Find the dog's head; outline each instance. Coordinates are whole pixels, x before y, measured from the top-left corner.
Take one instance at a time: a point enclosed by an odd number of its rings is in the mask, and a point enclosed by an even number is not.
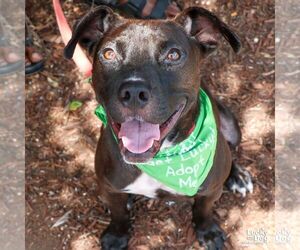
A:
[[[74,29],[72,37],[65,49],[66,58],[72,58],[75,47],[78,42],[89,50],[93,57],[93,68],[92,83],[98,100],[104,107],[107,113],[110,125],[119,139],[120,150],[125,160],[133,163],[144,162],[150,159],[158,152],[163,141],[179,121],[188,115],[191,108],[197,101],[200,84],[201,61],[212,51],[216,48],[221,37],[225,38],[236,52],[240,49],[240,43],[238,37],[223,22],[210,12],[202,8],[190,8],[185,10],[173,19],[167,20],[138,20],[122,18],[107,7],[100,6],[89,13],[80,20]]]

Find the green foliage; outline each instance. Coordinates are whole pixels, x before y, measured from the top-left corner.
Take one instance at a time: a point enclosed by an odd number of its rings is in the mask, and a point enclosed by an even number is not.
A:
[[[70,102],[69,105],[69,110],[71,111],[75,111],[80,108],[83,104],[82,102],[77,100],[74,100]]]

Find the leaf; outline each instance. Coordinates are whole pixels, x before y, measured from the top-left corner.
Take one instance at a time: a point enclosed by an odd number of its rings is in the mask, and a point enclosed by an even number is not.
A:
[[[232,12],[231,15],[233,17],[237,16],[238,13],[236,12]]]
[[[69,105],[69,110],[71,111],[75,111],[80,108],[83,104],[83,103],[77,100],[74,100],[70,102]]]
[[[50,85],[55,88],[59,87],[59,83],[55,80],[54,80],[49,77],[47,77],[47,80]]]
[[[85,78],[83,81],[83,83],[86,83],[91,84],[92,82],[92,77],[87,77],[89,78]]]
[[[51,228],[59,227],[59,226],[64,224],[68,221],[69,217],[69,216],[72,212],[72,210],[70,210],[67,212],[54,223]]]

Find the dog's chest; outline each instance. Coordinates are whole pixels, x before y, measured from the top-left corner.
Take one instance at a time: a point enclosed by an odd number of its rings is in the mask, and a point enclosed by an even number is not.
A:
[[[162,190],[168,192],[172,194],[178,194],[177,192],[161,183],[148,175],[144,173],[142,173],[136,180],[124,188],[122,190],[127,193],[138,194],[146,196],[150,198],[156,198],[158,190]],[[161,148],[165,148],[169,147],[173,145],[173,142],[166,139],[163,143],[161,147]]]
[[[177,192],[172,189],[159,182],[153,178],[144,173],[142,173],[136,180],[121,190],[124,192],[129,193],[142,195],[146,196],[150,198],[156,198],[158,190],[162,190],[168,192],[172,194],[178,194]]]

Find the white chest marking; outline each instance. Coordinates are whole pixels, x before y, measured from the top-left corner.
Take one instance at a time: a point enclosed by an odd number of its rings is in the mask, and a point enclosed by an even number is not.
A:
[[[163,142],[161,146],[161,149],[169,148],[169,147],[173,146],[174,142],[178,135],[178,133],[172,138],[171,142],[167,137]]]
[[[174,194],[179,194],[176,191],[170,188],[159,182],[153,178],[144,173],[142,173],[135,181],[127,186],[123,189],[123,192],[129,193],[138,194],[146,196],[150,198],[156,198],[157,193],[156,193],[158,189],[160,189],[168,192]]]
[[[162,146],[161,144],[161,149],[164,149],[172,146],[173,144],[173,142],[168,140],[169,139],[165,139],[163,142]]]

